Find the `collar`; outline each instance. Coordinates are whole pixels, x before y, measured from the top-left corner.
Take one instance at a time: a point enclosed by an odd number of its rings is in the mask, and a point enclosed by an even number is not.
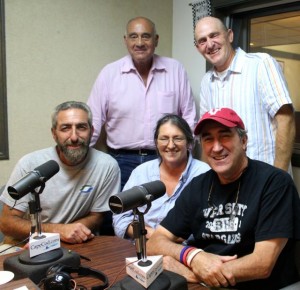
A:
[[[121,73],[124,73],[137,72],[137,70],[130,55],[128,55],[124,57],[124,61],[121,67]],[[162,57],[159,56],[155,54],[153,56],[153,62],[150,71],[167,71],[167,70],[166,66],[162,60]]]
[[[241,49],[242,48],[237,48],[236,51],[235,55],[227,71],[227,74],[233,73],[240,74],[242,73],[242,69],[245,63],[245,60],[246,52]],[[210,71],[211,74],[210,79],[212,80],[216,78],[219,78],[215,70],[212,68]]]
[[[189,176],[190,171],[192,166],[191,167],[193,159],[191,151],[188,151],[188,160],[187,165],[185,169],[182,173],[181,177],[180,177],[179,181],[185,183],[187,180]]]

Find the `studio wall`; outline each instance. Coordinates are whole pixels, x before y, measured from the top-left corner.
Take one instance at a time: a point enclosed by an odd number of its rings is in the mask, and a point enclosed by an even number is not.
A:
[[[127,21],[131,18],[142,15],[150,18],[155,22],[160,36],[159,44],[156,52],[161,55],[172,56],[172,26],[173,0],[108,0],[10,0],[5,2],[6,63],[7,71],[7,92],[9,151],[10,159],[0,161],[0,185],[5,184],[13,168],[20,157],[32,151],[55,145],[50,132],[51,122],[50,117],[55,105],[68,100],[86,101],[90,93],[93,84],[99,72],[104,65],[125,55],[127,51],[123,43],[123,37]]]

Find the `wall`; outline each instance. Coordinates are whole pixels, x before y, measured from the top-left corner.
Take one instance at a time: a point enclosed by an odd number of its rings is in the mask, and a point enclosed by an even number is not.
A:
[[[206,65],[205,59],[199,53],[194,45],[194,32],[193,24],[192,9],[189,3],[194,2],[189,0],[173,0],[173,57],[177,59],[182,62],[186,69],[189,76],[194,95],[197,105],[197,113],[199,110],[199,101],[200,83],[201,79],[205,73],[206,69],[205,67]]]
[[[94,81],[101,68],[106,64],[123,56],[126,52],[123,42],[124,27],[129,19],[138,15],[143,15],[152,19],[156,24],[160,39],[157,53],[168,56],[172,56],[182,62],[188,73],[198,108],[199,98],[200,81],[205,72],[205,60],[197,51],[193,44],[193,27],[192,10],[189,4],[193,1],[187,0],[125,0],[86,0],[10,0],[5,2],[6,47],[7,67],[7,92],[10,160],[0,161],[0,186],[6,182],[17,160],[25,154],[54,144],[50,132],[50,115],[54,107],[61,102],[72,99],[86,101]],[[300,190],[300,168],[293,168],[294,178]]]
[[[126,23],[130,18],[141,15],[148,17],[156,23],[157,30],[160,35],[160,41],[156,53],[171,57],[172,51],[172,0],[108,0],[10,0],[5,2],[6,49],[7,69],[7,92],[10,160],[0,161],[0,186],[5,183],[18,159],[25,154],[38,149],[54,145],[50,130],[50,116],[54,107],[63,101],[72,100],[86,101],[98,73],[104,65],[121,57],[127,52],[123,43],[123,37]]]

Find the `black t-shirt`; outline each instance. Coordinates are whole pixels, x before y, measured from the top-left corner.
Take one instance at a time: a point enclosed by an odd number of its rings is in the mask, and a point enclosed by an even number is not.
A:
[[[195,246],[211,253],[222,255],[236,255],[240,257],[252,253],[256,242],[277,238],[288,238],[289,242],[282,252],[271,275],[268,279],[240,283],[233,288],[244,289],[278,289],[294,282],[299,279],[296,269],[293,249],[295,240],[300,238],[300,202],[298,193],[290,175],[283,171],[265,163],[249,159],[248,167],[237,181],[222,186],[215,172],[211,170],[194,178],[184,190],[176,202],[174,207],[162,222],[161,225],[177,236],[186,239],[193,233]]]

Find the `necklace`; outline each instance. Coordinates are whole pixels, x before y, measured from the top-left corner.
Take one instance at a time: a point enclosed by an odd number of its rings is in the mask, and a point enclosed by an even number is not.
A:
[[[207,202],[208,202],[209,207],[212,209],[212,213],[211,217],[213,218],[217,216],[218,214],[218,207],[213,203],[211,199],[212,195],[212,191],[214,186],[213,181],[212,182],[209,193]],[[237,189],[235,201],[234,206],[229,219],[231,221],[236,217],[238,209],[238,204],[237,206],[239,196],[241,180],[239,180],[238,189]]]

